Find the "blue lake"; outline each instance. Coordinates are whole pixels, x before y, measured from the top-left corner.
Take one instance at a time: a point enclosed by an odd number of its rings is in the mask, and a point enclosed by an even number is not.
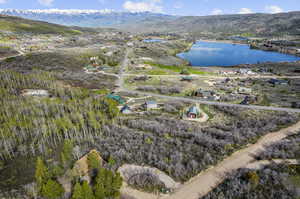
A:
[[[295,56],[291,55],[274,52],[258,50],[250,49],[249,45],[232,44],[215,42],[211,42],[197,41],[188,52],[184,52],[176,55],[177,56],[190,62],[192,66],[232,66],[242,64],[252,64],[268,62],[283,62],[300,61],[300,57]]]

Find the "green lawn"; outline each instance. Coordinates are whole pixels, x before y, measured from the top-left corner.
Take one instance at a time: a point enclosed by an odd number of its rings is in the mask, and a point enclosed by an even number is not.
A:
[[[166,65],[153,63],[154,62],[144,62],[144,63],[161,69],[168,70],[179,73],[183,71],[184,70],[191,74],[202,75],[212,75],[213,73],[202,71],[191,67],[185,66]]]

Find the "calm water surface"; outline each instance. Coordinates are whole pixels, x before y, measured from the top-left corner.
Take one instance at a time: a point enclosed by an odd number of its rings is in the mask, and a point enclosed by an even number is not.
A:
[[[253,64],[267,62],[282,62],[289,61],[287,62],[295,61],[299,61],[300,57],[295,56],[291,55],[274,52],[258,50],[250,49],[249,45],[232,44],[215,42],[211,42],[197,41],[188,52],[177,54],[177,56],[186,60],[190,62],[192,66],[232,66],[242,64]]]

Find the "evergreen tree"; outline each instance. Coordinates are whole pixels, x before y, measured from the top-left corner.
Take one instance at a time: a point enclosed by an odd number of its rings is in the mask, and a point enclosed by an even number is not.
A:
[[[71,199],[83,199],[82,192],[82,187],[79,182],[77,182],[74,187],[73,192]]]
[[[48,176],[47,171],[48,173],[47,168],[44,163],[42,159],[39,157],[37,158],[35,174],[35,178],[38,188],[39,192],[40,191],[43,185],[47,180]]]
[[[73,143],[72,141],[68,140],[64,140],[63,148],[61,154],[61,160],[64,166],[69,166],[70,163],[72,159]]]
[[[61,186],[63,185],[61,185],[55,181],[51,179],[49,180],[48,180],[46,184],[43,185],[42,189],[42,193],[41,195],[46,198],[49,199],[55,199],[59,198],[63,195],[64,191],[63,187]]]
[[[98,199],[104,199],[105,197],[105,190],[103,186],[104,185],[100,183],[100,184],[97,183],[94,187],[95,198]]]
[[[99,169],[101,166],[101,162],[99,154],[95,151],[92,151],[92,152],[88,154],[87,159],[88,166],[90,170],[97,169]]]
[[[82,199],[95,199],[94,194],[92,190],[87,181],[84,181],[82,187]]]
[[[122,185],[122,179],[119,173],[115,174],[111,171],[104,168],[100,168],[98,174],[96,178],[95,186],[94,187],[95,195],[97,199],[110,198],[119,198],[120,194],[120,189]]]

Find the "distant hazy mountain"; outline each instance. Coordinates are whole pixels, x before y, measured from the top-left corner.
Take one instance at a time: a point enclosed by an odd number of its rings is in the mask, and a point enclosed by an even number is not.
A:
[[[278,35],[285,34],[283,35],[291,34],[300,36],[300,12],[288,12],[290,13],[268,14],[246,14],[242,15],[238,14],[234,15],[201,16],[190,16],[180,17],[173,20],[163,21],[155,23],[136,24],[127,29],[134,31],[138,31],[136,30],[147,32],[160,30],[158,31],[187,32],[197,33],[206,32],[210,32],[230,34],[248,33],[252,33],[256,35]]]
[[[1,10],[0,8],[0,14],[17,16],[29,19],[38,20],[69,26],[94,27],[113,27],[122,29],[127,31],[138,32],[188,32],[197,34],[205,32],[224,34],[229,34],[252,33],[256,35],[288,35],[286,34],[300,35],[300,12],[294,12],[274,14],[251,14],[239,15],[241,14],[231,15],[203,16],[183,16],[183,17],[161,14],[146,12],[133,13],[129,12],[117,12],[109,10],[60,10],[56,9],[40,10],[21,10],[11,9]]]
[[[139,23],[145,21],[150,21],[155,22],[166,21],[171,20],[176,18],[175,16],[145,12],[134,13],[128,12],[116,12],[109,10],[60,10],[56,9],[42,10],[28,10],[6,9],[0,10],[0,14],[7,15],[16,16],[25,18],[29,19],[38,20],[64,25],[72,26],[93,27],[112,27],[121,26],[129,24]]]

